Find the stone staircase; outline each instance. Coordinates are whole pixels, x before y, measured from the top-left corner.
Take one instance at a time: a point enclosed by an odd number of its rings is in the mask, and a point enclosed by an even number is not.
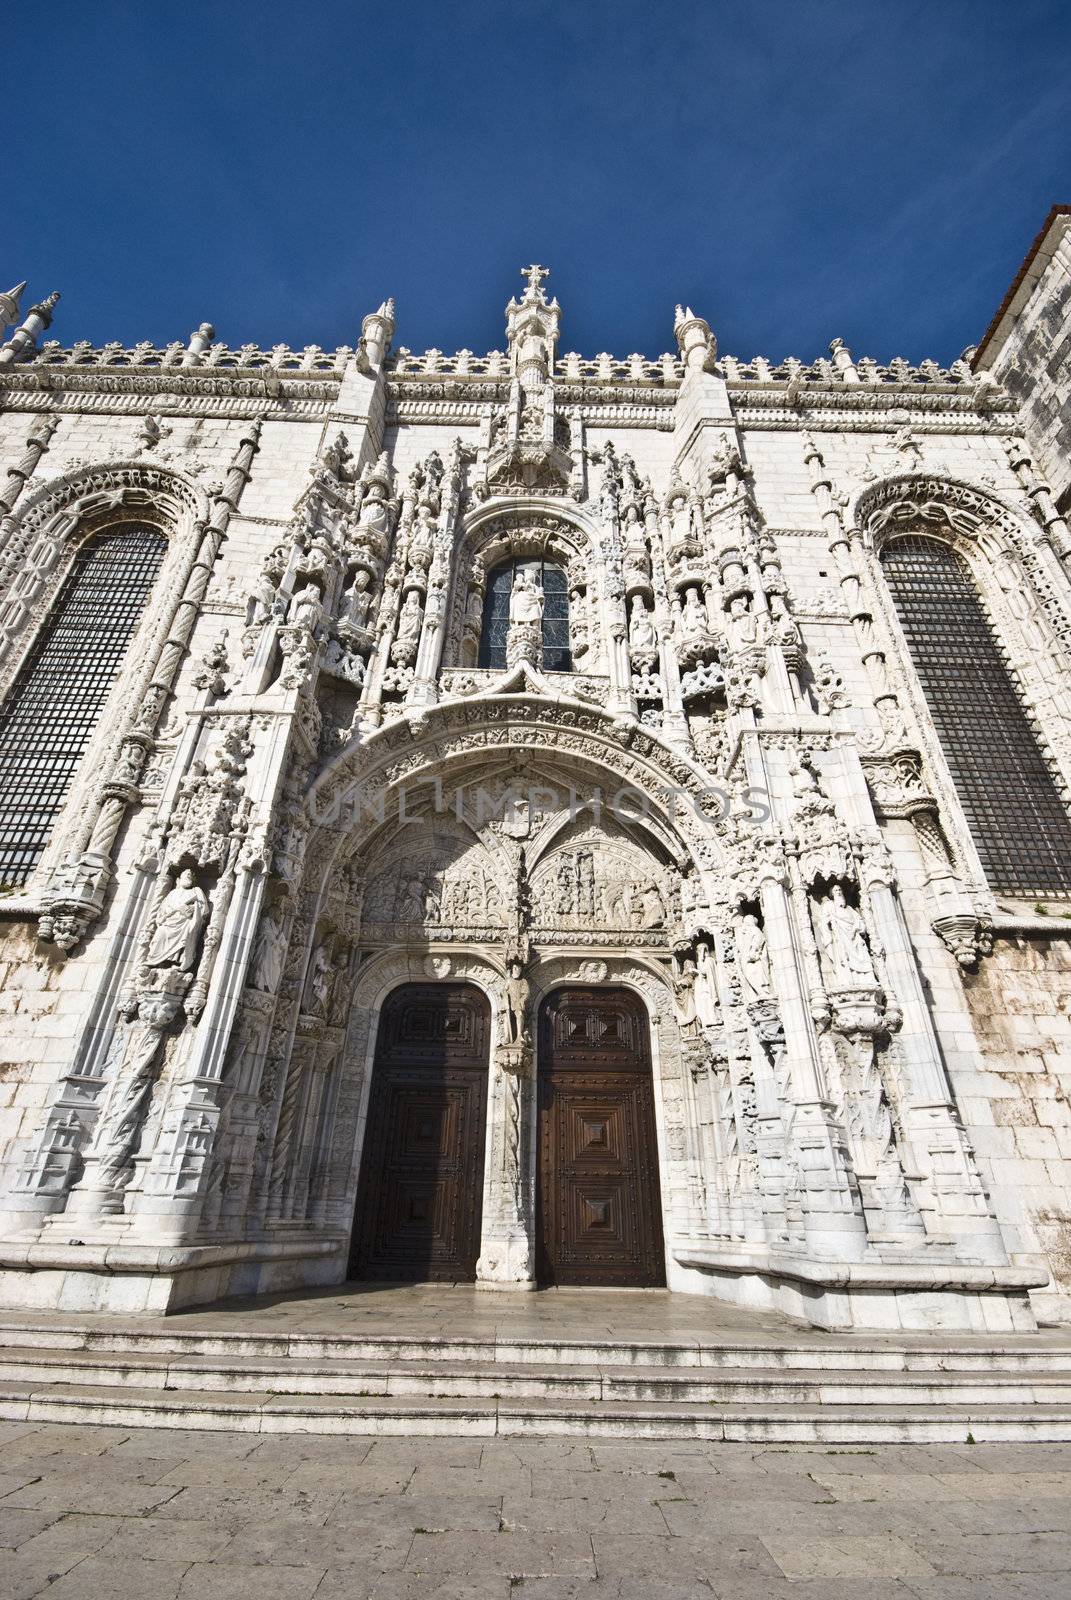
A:
[[[286,1433],[573,1435],[628,1438],[850,1443],[1020,1440],[1071,1441],[1071,1336],[1054,1330],[997,1341],[983,1336],[865,1337],[788,1330],[745,1340],[619,1341],[531,1337],[232,1331],[217,1325],[175,1329],[96,1319],[57,1321],[11,1315],[0,1323],[0,1419]]]

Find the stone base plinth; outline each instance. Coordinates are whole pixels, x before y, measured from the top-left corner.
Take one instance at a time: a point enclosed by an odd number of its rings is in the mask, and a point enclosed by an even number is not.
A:
[[[777,1311],[821,1328],[923,1332],[929,1330],[984,1333],[1031,1332],[1038,1328],[1028,1291],[1046,1286],[1049,1275],[1030,1269],[937,1263],[829,1262],[716,1247],[681,1247],[675,1251],[669,1286],[688,1292],[706,1293],[734,1305],[759,1311]]]

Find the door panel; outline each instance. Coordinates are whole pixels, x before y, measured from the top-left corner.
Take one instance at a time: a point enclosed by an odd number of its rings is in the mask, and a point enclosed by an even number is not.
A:
[[[538,1273],[542,1282],[656,1287],[665,1283],[654,1106],[646,1017],[639,1000],[626,990],[560,990],[545,1001],[540,1020],[539,1098]]]
[[[481,992],[467,985],[410,985],[394,992],[383,1006],[378,1033],[351,1258],[351,1275],[375,1279],[473,1281],[480,1247],[489,1037],[489,1006]]]

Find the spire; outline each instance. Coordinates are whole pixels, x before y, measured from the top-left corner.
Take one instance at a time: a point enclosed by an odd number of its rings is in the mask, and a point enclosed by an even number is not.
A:
[[[379,367],[387,355],[395,329],[395,300],[389,296],[376,311],[364,317],[362,322],[360,348],[371,367]]]
[[[520,271],[528,283],[520,302],[512,298],[506,309],[506,328],[512,374],[519,378],[526,389],[540,389],[552,371],[561,313],[556,298],[548,302],[543,287],[543,280],[549,276],[549,268],[533,264]]]
[[[37,338],[51,325],[52,314],[60,298],[59,292],[53,292],[41,303],[31,307],[25,318],[9,340],[0,347],[0,365],[7,365],[31,358],[35,350]]]
[[[678,304],[675,309],[674,332],[686,369],[699,369],[713,372],[717,349],[716,341],[707,322],[693,312],[691,307]]]
[[[0,292],[0,332],[4,328],[17,322],[19,317],[21,297],[27,286],[25,279],[5,294]]]

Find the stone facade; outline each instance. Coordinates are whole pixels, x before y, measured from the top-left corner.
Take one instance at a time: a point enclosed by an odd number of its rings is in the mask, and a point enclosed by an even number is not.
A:
[[[493,1028],[479,1282],[519,1286],[533,1281],[539,1004],[561,984],[621,985],[642,997],[650,1024],[668,1285],[789,1312],[829,1326],[1026,1329],[1071,1309],[1070,917],[991,890],[881,572],[884,541],[916,528],[961,552],[1058,783],[1071,783],[1071,540],[1033,458],[1033,378],[1005,390],[989,370],[855,359],[839,340],[814,364],[721,358],[707,322],[678,307],[674,351],[655,360],[558,353],[560,310],[535,266],[507,310],[507,349],[484,356],[397,348],[392,301],[365,318],[356,349],[227,348],[205,324],[186,345],[89,348],[44,342],[56,297],[33,309],[0,352],[0,693],[9,694],[85,537],[129,524],[166,535],[164,564],[39,861],[0,901],[0,1141],[5,1159],[0,1304],[140,1311],[346,1277],[379,1012],[399,983],[471,982],[489,997]],[[552,670],[538,573],[563,571],[569,671]],[[488,591],[505,565],[514,572],[500,660],[487,664]]]

